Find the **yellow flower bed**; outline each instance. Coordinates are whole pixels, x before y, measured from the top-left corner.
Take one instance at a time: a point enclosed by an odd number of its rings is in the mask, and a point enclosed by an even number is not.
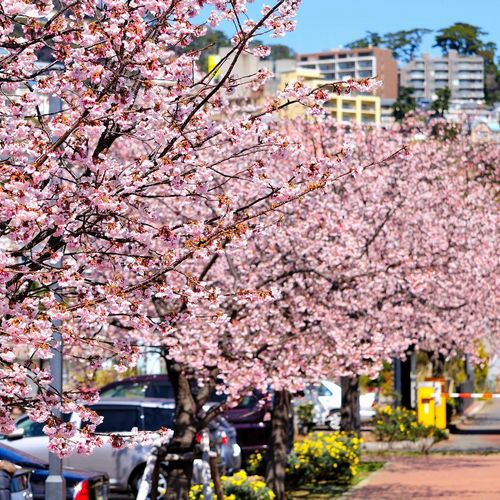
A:
[[[343,432],[327,433],[319,432],[310,435],[305,439],[294,444],[293,452],[290,456],[287,471],[287,480],[292,485],[297,485],[322,481],[328,481],[340,484],[348,484],[358,472],[359,454],[361,440],[357,437],[353,437]]]
[[[389,406],[378,408],[374,431],[376,438],[381,441],[398,441],[407,440],[414,441],[421,438],[434,437],[437,439],[442,439],[446,437],[441,430],[433,426],[425,426],[418,423],[416,412],[402,407],[393,408]]]
[[[268,488],[262,478],[258,476],[250,476],[244,471],[240,471],[231,476],[224,476],[221,478],[224,494],[224,500],[238,500],[242,498],[249,500],[273,500],[275,497],[274,493]],[[203,485],[195,485],[191,487],[189,495],[189,500],[203,500]],[[213,482],[211,486],[213,490]]]

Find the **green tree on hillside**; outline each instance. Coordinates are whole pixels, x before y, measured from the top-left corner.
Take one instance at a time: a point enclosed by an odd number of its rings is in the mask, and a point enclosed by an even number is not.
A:
[[[417,56],[419,50],[424,36],[433,31],[425,28],[416,28],[409,30],[402,30],[394,32],[390,32],[383,35],[373,32],[368,31],[366,36],[360,39],[353,41],[345,46],[349,48],[363,48],[371,46],[387,48],[391,50],[395,59],[406,61],[413,59]]]
[[[420,47],[422,43],[424,35],[432,32],[432,30],[421,28],[415,28],[410,30],[404,30],[388,33],[383,36],[383,43],[385,47],[391,50],[395,59],[406,62],[413,59],[418,55]]]
[[[392,108],[392,113],[396,121],[401,122],[407,113],[416,109],[416,100],[413,94],[415,90],[411,87],[400,87],[399,95],[395,102],[393,103]]]
[[[432,102],[431,108],[434,112],[435,116],[440,116],[441,118],[444,114],[449,108],[451,94],[451,90],[447,87],[445,87],[440,89],[436,90],[436,94],[437,98]]]
[[[354,41],[346,45],[347,48],[365,48],[370,46],[377,47],[382,46],[383,42],[383,37],[377,33],[373,32],[367,31],[367,35],[364,37]]]
[[[436,36],[436,42],[433,46],[440,48],[445,55],[451,50],[455,50],[462,55],[473,55],[478,53],[484,45],[480,37],[488,33],[476,26],[465,23],[458,22],[450,26],[439,30]]]

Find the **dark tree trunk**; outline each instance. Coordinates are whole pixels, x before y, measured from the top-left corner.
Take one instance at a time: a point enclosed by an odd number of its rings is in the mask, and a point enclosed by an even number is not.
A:
[[[274,406],[272,414],[271,431],[271,440],[270,444],[267,464],[266,479],[267,485],[272,489],[276,496],[276,500],[285,500],[285,475],[287,460],[287,455],[289,432],[291,396],[288,391],[276,391],[274,395]]]
[[[172,440],[168,446],[168,453],[177,453],[181,454],[193,451],[194,443],[197,430],[197,405],[192,393],[188,378],[182,373],[181,366],[175,362],[168,359],[167,364],[168,374],[174,390],[176,405],[176,415],[174,427],[174,434]],[[191,483],[193,464],[193,460],[187,460],[183,461],[169,461],[167,468],[168,473],[167,480],[168,487],[166,497],[169,500],[187,500]]]
[[[348,432],[355,433],[359,435],[361,430],[359,399],[359,379],[356,375],[351,377],[341,377],[342,402],[341,407],[341,430]]]

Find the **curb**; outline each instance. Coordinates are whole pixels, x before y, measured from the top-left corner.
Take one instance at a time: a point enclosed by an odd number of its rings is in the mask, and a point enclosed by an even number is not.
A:
[[[422,452],[430,448],[434,442],[434,438],[430,437],[424,439],[420,439],[416,441],[406,441],[372,442],[368,442],[362,443],[361,450],[365,452],[382,452],[399,451]]]

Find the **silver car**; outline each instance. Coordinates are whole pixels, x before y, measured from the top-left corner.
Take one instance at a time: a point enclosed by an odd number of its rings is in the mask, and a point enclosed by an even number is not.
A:
[[[96,429],[96,432],[125,435],[130,434],[134,428],[143,431],[155,431],[163,427],[172,428],[175,412],[175,406],[173,400],[107,398],[90,407],[105,419]],[[73,454],[63,460],[66,466],[82,469],[98,470],[109,474],[110,486],[114,491],[131,491],[136,494],[151,446],[139,446],[132,448],[115,449],[107,442],[102,448],[96,448],[90,456]],[[31,454],[43,460],[48,461],[47,438],[42,432],[43,425],[29,420],[25,417],[21,417],[16,424],[17,429],[11,436],[7,436],[10,446]],[[230,473],[239,468],[241,464],[241,450],[235,440],[234,428],[227,424],[232,430],[219,435],[224,436],[219,445],[220,455],[224,471]],[[78,414],[71,414],[70,419],[79,430],[82,423]],[[160,488],[166,487],[166,470],[163,466],[160,478]]]
[[[30,477],[31,471],[22,468],[18,468],[12,477],[11,482],[11,494],[10,496],[11,500],[33,500],[33,496],[32,491],[30,484]]]

